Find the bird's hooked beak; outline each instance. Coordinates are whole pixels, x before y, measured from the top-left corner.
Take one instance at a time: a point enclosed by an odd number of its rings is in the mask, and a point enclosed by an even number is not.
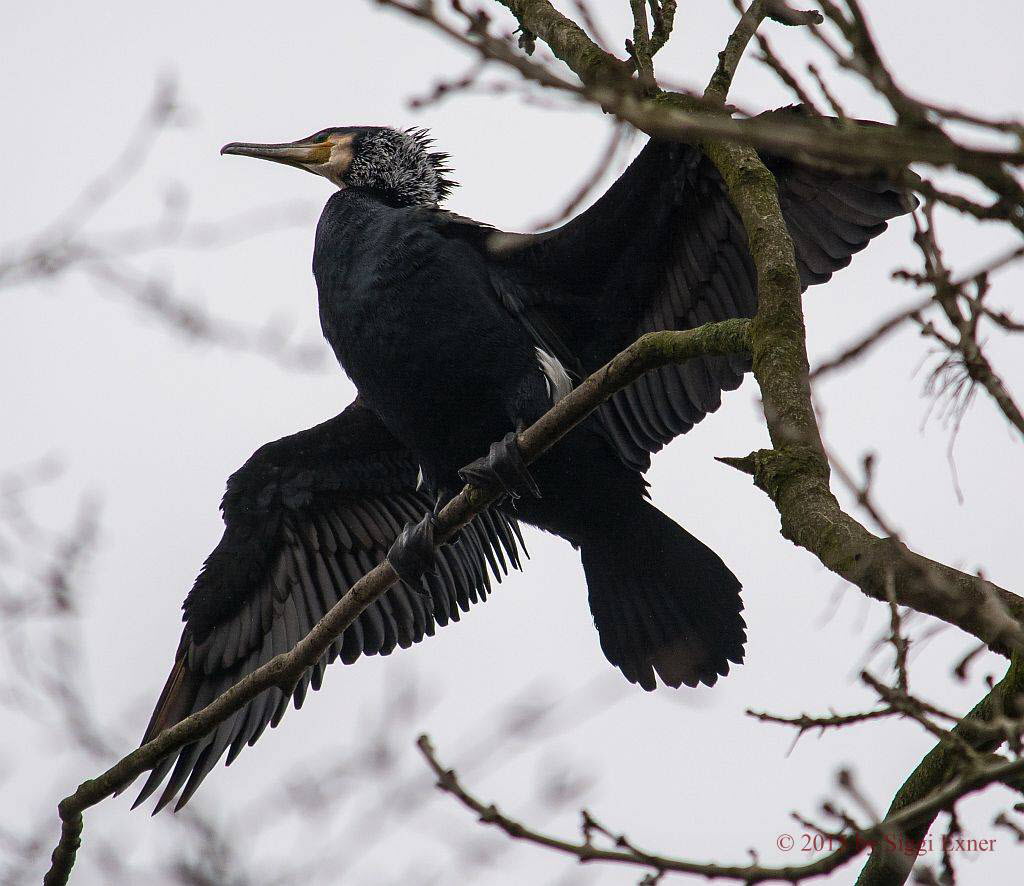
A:
[[[232,142],[221,148],[221,154],[231,154],[258,158],[284,164],[322,176],[340,188],[345,188],[345,177],[354,156],[353,135],[347,132],[331,132],[327,134],[321,133],[288,143],[265,144]]]
[[[263,159],[313,171],[310,167],[322,166],[331,160],[332,144],[324,141],[313,142],[307,139],[289,143],[266,144],[234,142],[224,145],[219,152],[223,155],[227,154],[245,156]]]

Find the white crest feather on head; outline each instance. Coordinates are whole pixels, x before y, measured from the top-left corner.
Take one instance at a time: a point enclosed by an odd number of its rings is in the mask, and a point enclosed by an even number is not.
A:
[[[345,177],[349,186],[377,191],[399,205],[435,205],[444,200],[457,184],[446,175],[450,172],[447,153],[429,150],[434,145],[426,129],[411,129],[403,131],[383,128],[363,133],[358,143],[358,148]]]

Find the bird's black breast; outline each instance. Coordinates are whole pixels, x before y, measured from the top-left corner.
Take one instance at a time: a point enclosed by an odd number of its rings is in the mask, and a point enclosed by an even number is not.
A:
[[[366,402],[436,478],[485,452],[487,446],[514,425],[525,378],[535,376],[538,396],[544,391],[533,344],[526,330],[507,312],[493,292],[492,269],[482,254],[464,239],[446,234],[440,214],[419,207],[393,208],[365,194],[342,191],[329,200],[318,226],[314,262],[323,332]]]

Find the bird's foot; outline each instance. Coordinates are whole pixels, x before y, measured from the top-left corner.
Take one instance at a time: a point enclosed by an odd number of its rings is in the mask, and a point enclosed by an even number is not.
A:
[[[446,505],[454,499],[457,493],[444,490],[437,495],[432,511],[433,518],[438,517]],[[441,543],[450,545],[459,542],[463,536],[463,528],[458,528],[454,533],[450,535],[446,541]],[[436,518],[434,522],[436,527]]]
[[[541,491],[523,459],[516,440],[517,432],[509,432],[502,440],[492,444],[488,456],[475,460],[461,469],[458,474],[464,481],[488,488],[499,488],[515,500],[525,494],[537,498],[541,498]]]
[[[408,523],[399,534],[388,551],[387,558],[391,565],[402,581],[414,588],[418,587],[422,576],[436,572],[436,563],[437,551],[434,538],[436,522],[434,513],[427,513],[419,523]]]

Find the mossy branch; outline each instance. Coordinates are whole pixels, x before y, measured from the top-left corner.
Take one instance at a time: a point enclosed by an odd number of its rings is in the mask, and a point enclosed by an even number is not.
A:
[[[754,149],[736,143],[704,138],[699,144],[721,173],[729,197],[744,224],[757,275],[758,311],[749,328],[753,370],[761,391],[764,415],[774,449],[752,454],[743,464],[760,488],[767,492],[779,511],[783,536],[816,555],[823,565],[855,584],[868,596],[886,602],[894,591],[896,602],[959,626],[1001,653],[1024,648],[1024,599],[994,584],[916,554],[897,541],[877,537],[842,509],[829,487],[830,468],[812,405],[800,284],[793,245],[778,200],[775,180]],[[609,66],[601,80],[605,83],[621,63],[598,46],[579,28],[552,27],[549,0],[499,0],[561,59],[587,58],[589,66],[576,74],[593,78],[597,60]],[[724,102],[735,66],[734,61],[720,65],[705,97]],[[688,113],[701,106],[695,98],[661,91],[652,103]],[[734,59],[754,31],[742,20],[730,42]],[[634,101],[627,91],[624,100]]]
[[[747,332],[773,449],[720,460],[747,473],[771,497],[780,514],[783,535],[816,555],[823,565],[857,585],[868,596],[930,614],[965,629],[1002,654],[1024,649],[1024,599],[990,583],[915,554],[896,540],[877,537],[841,509],[829,486],[830,466],[813,410],[799,279],[793,245],[779,205],[776,182],[750,145],[797,157],[804,156],[865,163],[899,172],[911,161],[954,166],[984,181],[1005,174],[1000,163],[1022,164],[1020,150],[995,154],[971,150],[935,133],[853,126],[837,131],[817,123],[776,122],[769,119],[733,120],[724,113],[709,113],[709,104],[723,106],[742,51],[767,11],[790,24],[820,23],[819,13],[796,13],[783,4],[752,2],[729,41],[703,98],[659,91],[648,84],[622,80],[622,62],[596,45],[583,30],[556,11],[547,0],[498,0],[535,36],[543,41],[584,83],[580,94],[651,135],[700,143],[721,174],[730,198],[743,222],[757,273],[759,309]],[[945,744],[925,758],[898,795],[884,823],[869,832],[878,838],[894,831],[925,834],[938,811],[952,806],[963,794],[996,781],[1019,783],[1024,761],[989,760],[995,769],[954,774]],[[714,876],[737,876],[720,867],[638,854],[622,837],[618,842],[625,851],[597,851],[588,839],[577,845],[534,832],[467,794],[451,771],[442,769],[424,737],[420,746],[439,778],[439,785],[510,835],[576,855],[580,861],[600,859],[646,865],[660,875],[669,869]],[[1007,708],[1021,687],[1022,678],[1016,657],[1005,680],[953,730],[982,746],[993,734],[975,727]],[[797,880],[833,869],[854,855],[849,841],[836,852],[801,870],[742,871],[746,883],[775,878]],[[865,880],[861,886],[904,881],[884,878]],[[549,73],[545,85],[575,91],[571,85],[552,83]],[[475,45],[487,57],[487,45]]]
[[[547,67],[531,62],[526,65],[509,59],[495,40],[475,41],[483,36],[477,33],[471,38],[436,20],[432,22],[455,39],[513,67],[524,76],[546,87],[574,93],[598,104],[607,112],[653,136],[693,142],[716,140],[757,147],[796,159],[812,157],[825,162],[890,170],[895,175],[912,162],[923,162],[939,167],[952,166],[1015,198],[1019,190],[1006,181],[1003,165],[1024,166],[1024,150],[965,146],[943,134],[910,126],[884,127],[849,125],[840,130],[811,119],[779,121],[768,117],[737,119],[708,113],[707,103],[698,97],[658,92],[651,95],[631,76],[633,65],[600,48],[580,26],[555,9],[548,0],[496,0],[513,14],[522,27],[546,42],[550,49],[582,82],[582,88],[553,74]],[[417,8],[396,0],[380,0],[411,14],[426,17]],[[792,24],[806,24],[817,21],[817,14],[798,14]],[[1016,207],[1014,217],[1019,219],[1020,208]],[[727,48],[727,57],[736,54]]]
[[[44,886],[63,886],[70,876],[81,841],[84,811],[127,787],[133,780],[182,747],[201,738],[266,689],[277,687],[289,695],[304,671],[313,666],[361,612],[399,579],[386,559],[357,581],[290,652],[278,655],[225,691],[217,699],[118,761],[104,773],[81,784],[75,792],[61,801],[58,807],[62,828],[59,842],[52,855],[51,866],[44,879]],[[748,352],[750,320],[731,319],[688,330],[647,333],[582,382],[529,427],[519,433],[518,444],[525,461],[530,464],[615,393],[651,369],[697,357]],[[435,539],[441,545],[497,499],[496,493],[469,484],[438,513]]]
[[[774,180],[753,149],[725,138],[777,148],[788,154],[807,153],[894,167],[914,160],[971,167],[1024,161],[1021,151],[972,151],[926,133],[897,141],[883,129],[834,132],[822,127],[760,120],[740,121],[707,112],[707,100],[662,92],[646,100],[633,79],[631,66],[600,49],[577,24],[557,11],[547,0],[499,0],[516,16],[524,30],[539,37],[578,75],[590,97],[648,133],[676,138],[695,136],[718,169],[744,225],[757,272],[759,310],[754,320],[728,320],[681,332],[656,332],[644,336],[583,382],[517,438],[526,462],[536,459],[604,401],[650,369],[698,356],[749,352],[760,388],[773,448],[733,462],[750,473],[778,506],[784,535],[818,556],[822,563],[879,600],[894,592],[896,602],[943,619],[979,637],[997,651],[1024,649],[1024,600],[989,583],[914,554],[895,542],[876,537],[843,511],[829,489],[829,467],[811,404],[800,289],[793,248],[779,205]],[[267,688],[277,686],[286,692],[363,610],[398,580],[386,559],[358,581],[291,652],[276,656],[208,705],[125,757],[101,775],[87,781],[58,805],[63,829],[44,883],[48,886],[67,883],[80,845],[84,811],[119,791],[166,756],[204,735]],[[886,825],[916,826],[964,793],[1020,774],[1024,761],[997,763],[983,772],[960,777],[914,802],[908,788],[908,804],[889,817]],[[496,499],[492,492],[468,485],[438,514],[437,540],[443,543]],[[708,86],[711,100],[723,102],[745,39],[739,34],[716,82]],[[530,77],[532,61],[505,56],[500,58]],[[557,80],[548,76],[545,85],[561,88]]]
[[[741,17],[739,22],[730,36],[724,49],[718,55],[718,64],[704,93],[704,98],[719,103],[724,103],[740,60],[749,42],[766,15],[765,0],[754,0]]]
[[[951,731],[977,751],[993,751],[1001,741],[992,738],[992,729],[979,729],[978,725],[987,726],[1002,718],[1018,718],[1024,711],[1024,657],[1015,654],[1004,677]],[[953,742],[940,741],[920,762],[896,794],[886,815],[889,819],[953,781],[964,763]],[[891,886],[904,883],[911,872],[917,857],[904,852],[886,851],[886,841],[879,841],[856,881],[856,886]],[[912,826],[898,830],[892,834],[898,844],[903,839],[902,845],[917,845],[923,841],[939,809],[933,815],[923,817]]]

